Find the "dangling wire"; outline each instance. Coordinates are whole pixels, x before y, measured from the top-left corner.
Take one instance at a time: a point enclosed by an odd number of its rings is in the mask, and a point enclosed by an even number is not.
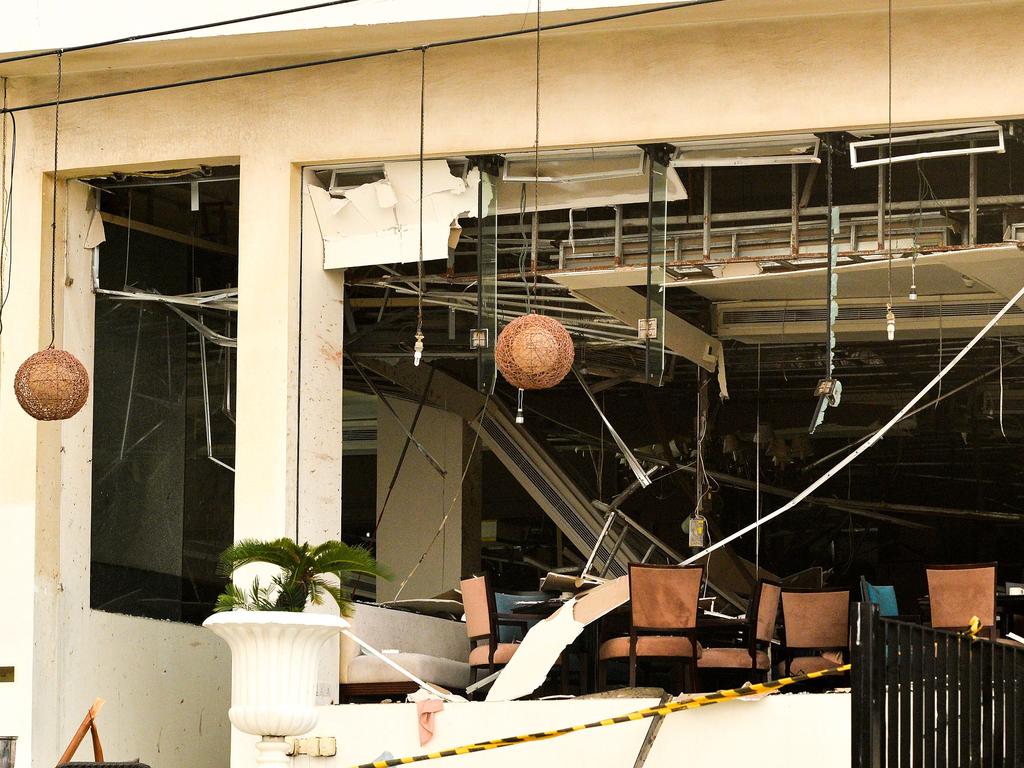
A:
[[[760,396],[761,374],[761,345],[757,344],[757,379],[756,404],[755,451],[755,521],[759,523],[761,514],[761,494],[760,489],[761,467],[761,434],[760,409],[761,401]],[[760,579],[760,569],[759,565],[760,555],[760,524],[755,530],[755,575]]]
[[[52,209],[51,232],[51,282],[50,321],[51,337],[48,348],[53,348],[55,344],[55,285],[56,263],[56,237],[57,193],[58,189],[57,178],[58,169],[60,106],[62,79],[62,51],[58,51],[57,58],[56,92],[54,126],[53,174],[52,179]]]
[[[535,131],[534,154],[534,232],[539,233],[539,146],[540,124],[540,82],[541,50],[541,0],[537,0],[536,15],[535,74]],[[531,258],[532,268],[533,293],[536,294],[537,269],[539,254],[539,235],[534,235]],[[529,305],[530,291],[527,290],[527,300]]]
[[[892,271],[893,265],[891,223],[891,216],[893,181],[893,149],[892,136],[893,126],[892,95],[893,73],[892,55],[893,39],[893,2],[889,0],[888,5],[888,19],[887,28],[888,34],[887,53],[888,75],[887,79],[888,85],[887,99],[888,103],[888,144],[887,187],[884,230],[887,259],[887,289],[888,297],[886,317],[887,336],[890,341],[894,340],[895,330],[895,316],[893,310],[893,292]]]
[[[417,326],[414,347],[414,365],[419,365],[424,348],[423,339],[423,305],[424,283],[424,249],[423,244],[424,182],[425,144],[425,71],[426,47],[421,49],[420,98],[419,155],[419,173],[418,248],[417,273],[418,280],[417,301]]]
[[[1004,408],[1004,392],[1003,369],[1003,343],[1002,330],[1000,327],[998,336],[999,350],[999,421],[1000,431],[1005,440],[1006,437],[1003,420]]]
[[[9,284],[5,289],[4,266],[5,255],[9,259],[7,244],[8,240],[8,223],[10,219],[10,211],[11,197],[8,192],[7,181],[7,117],[4,113],[0,118],[0,334],[3,329],[2,315]],[[7,78],[2,78],[3,83],[2,94],[3,110],[7,109]],[[12,162],[11,183],[13,187],[13,165],[14,155],[12,138]]]

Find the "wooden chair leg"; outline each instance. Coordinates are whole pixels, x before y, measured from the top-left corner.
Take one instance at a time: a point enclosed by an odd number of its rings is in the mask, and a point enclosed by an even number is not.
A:
[[[598,692],[603,692],[607,690],[607,661],[598,661],[597,688]]]
[[[691,692],[695,692],[699,691],[699,674],[696,654],[690,657],[689,658],[689,668],[691,676],[690,685]]]
[[[637,661],[635,652],[630,654],[628,662],[629,664],[629,687],[636,687],[636,683]]]

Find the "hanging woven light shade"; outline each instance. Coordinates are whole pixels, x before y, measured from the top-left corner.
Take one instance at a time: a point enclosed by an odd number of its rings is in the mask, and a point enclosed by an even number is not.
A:
[[[534,314],[529,314],[515,319],[503,328],[498,337],[495,352],[496,364],[506,380],[512,385],[524,390],[545,389],[556,385],[568,374],[574,359],[574,350],[571,337],[563,325],[552,317]]]
[[[14,383],[16,397],[23,410],[37,420],[46,421],[62,420],[74,416],[85,404],[89,389],[89,376],[83,364],[71,353],[56,348],[47,348],[30,356],[20,367],[16,373]]]

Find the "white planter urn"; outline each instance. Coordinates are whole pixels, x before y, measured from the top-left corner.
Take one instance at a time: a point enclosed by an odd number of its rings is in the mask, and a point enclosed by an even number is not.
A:
[[[288,766],[291,760],[286,754],[288,747],[285,737],[304,734],[315,728],[318,718],[315,702],[319,653],[325,642],[350,624],[342,618],[327,614],[271,611],[232,611],[214,614],[205,621],[204,625],[227,642],[232,654],[232,694],[229,719],[235,727],[246,733],[263,737],[258,746],[257,766]]]

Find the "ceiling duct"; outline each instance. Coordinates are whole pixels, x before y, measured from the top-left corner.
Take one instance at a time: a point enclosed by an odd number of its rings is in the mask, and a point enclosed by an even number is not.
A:
[[[716,303],[715,310],[718,338],[722,340],[732,339],[747,343],[797,343],[818,341],[824,335],[826,310],[821,300],[793,300],[789,301],[757,301]],[[900,339],[934,339],[941,335],[945,338],[961,338],[973,336],[1005,303],[1005,299],[994,293],[951,296],[923,296],[915,301],[903,300],[893,304]],[[841,300],[834,331],[841,340],[884,340],[886,297]],[[1014,307],[999,324],[1005,330],[1024,330],[1024,310]]]

